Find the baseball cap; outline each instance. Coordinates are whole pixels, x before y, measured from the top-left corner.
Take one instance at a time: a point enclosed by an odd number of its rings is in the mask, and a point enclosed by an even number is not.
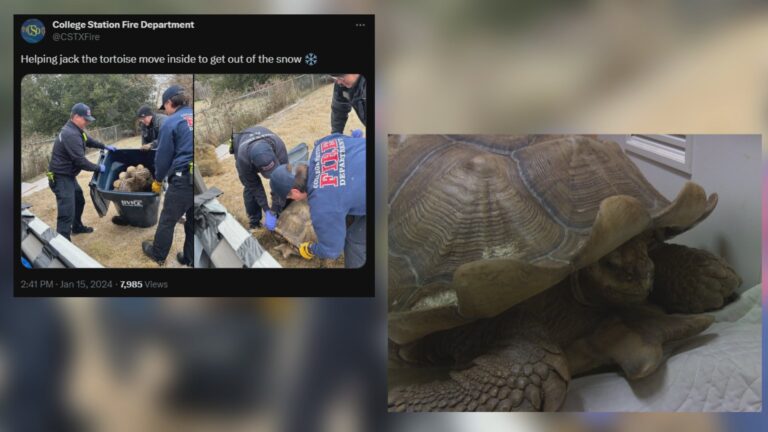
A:
[[[262,140],[253,144],[250,148],[250,158],[251,162],[263,176],[269,178],[272,173],[279,164],[272,148],[268,143]]]
[[[88,106],[83,103],[76,103],[71,110],[71,114],[76,114],[83,117],[90,122],[95,121],[95,118],[91,115],[91,111],[89,106]]]
[[[164,105],[166,101],[179,94],[184,94],[184,88],[179,85],[173,85],[166,89],[162,96],[162,101],[159,110],[164,110]]]
[[[270,181],[270,188],[276,195],[283,198],[287,197],[294,184],[295,178],[295,173],[288,169],[287,163],[276,167],[271,174]]]
[[[153,115],[152,111],[150,107],[146,105],[143,106],[138,109],[137,113],[137,117],[142,118],[148,116]]]

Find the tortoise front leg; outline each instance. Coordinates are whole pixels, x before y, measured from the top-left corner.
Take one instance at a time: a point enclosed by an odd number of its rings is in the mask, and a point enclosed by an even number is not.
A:
[[[649,299],[669,312],[698,313],[722,308],[734,295],[735,289],[741,284],[742,280],[725,260],[706,251],[675,244],[664,244],[648,252],[655,265],[654,286]]]
[[[389,393],[388,409],[395,412],[440,411],[556,411],[563,403],[570,376],[564,353],[550,343],[517,337],[506,341],[499,347],[488,353],[475,358],[466,369],[449,372],[450,379],[396,388]]]
[[[620,309],[615,316],[605,319],[591,335],[574,341],[566,349],[568,361],[575,376],[603,366],[617,364],[621,367],[628,379],[639,379],[651,374],[665,361],[664,348],[670,342],[689,338],[705,330],[715,319],[710,315],[672,315],[666,314],[656,306],[649,305]]]

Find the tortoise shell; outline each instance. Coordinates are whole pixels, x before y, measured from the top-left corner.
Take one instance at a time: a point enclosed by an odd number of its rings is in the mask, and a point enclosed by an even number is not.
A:
[[[304,242],[316,242],[317,238],[311,222],[309,206],[306,200],[294,201],[287,206],[280,214],[275,230],[280,235],[293,246],[298,247]]]
[[[113,187],[117,190],[128,192],[138,192],[145,191],[149,188],[151,177],[150,171],[142,165],[137,166],[129,166],[126,171],[120,173],[119,177],[120,178],[113,183]]]
[[[708,200],[701,186],[688,182],[674,201],[670,202],[650,184],[617,144],[583,136],[463,136],[421,135],[408,137],[390,136],[389,179],[389,272],[388,301],[390,338],[397,343],[407,343],[436,331],[454,327],[482,318],[494,316],[516,304],[554,285],[578,269],[595,262],[632,237],[652,228],[667,238],[685,231],[706,217],[715,207],[718,198],[714,193]]]
[[[146,186],[151,178],[151,173],[148,168],[141,165],[138,165],[133,173],[133,177],[139,180],[143,186],[142,187]]]

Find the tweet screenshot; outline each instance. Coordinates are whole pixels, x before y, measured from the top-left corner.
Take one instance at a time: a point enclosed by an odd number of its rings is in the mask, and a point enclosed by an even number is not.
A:
[[[15,202],[14,295],[20,296],[256,296],[369,297],[374,295],[374,39],[373,15],[14,15],[14,178]]]

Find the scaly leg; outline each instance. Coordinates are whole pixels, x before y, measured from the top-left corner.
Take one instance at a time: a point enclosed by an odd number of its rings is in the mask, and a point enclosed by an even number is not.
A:
[[[476,357],[465,369],[449,372],[450,379],[396,388],[390,392],[388,404],[390,411],[398,412],[437,411],[556,411],[564,400],[570,376],[564,353],[558,348],[547,341],[520,337],[505,341],[490,352]]]
[[[617,364],[621,367],[629,379],[637,379],[650,375],[660,366],[664,359],[663,352],[664,345],[669,342],[684,339],[695,335],[706,329],[713,321],[713,317],[708,315],[669,315],[654,306],[640,306],[621,310],[618,316],[605,320],[592,335],[578,340],[568,346],[566,350],[568,360],[574,375],[583,373],[604,365]]]
[[[658,304],[669,312],[692,313],[699,313],[722,308],[734,295],[734,290],[741,284],[742,280],[728,264],[725,260],[706,251],[674,244],[664,244],[648,253],[655,264],[654,288],[650,296],[651,302]]]

